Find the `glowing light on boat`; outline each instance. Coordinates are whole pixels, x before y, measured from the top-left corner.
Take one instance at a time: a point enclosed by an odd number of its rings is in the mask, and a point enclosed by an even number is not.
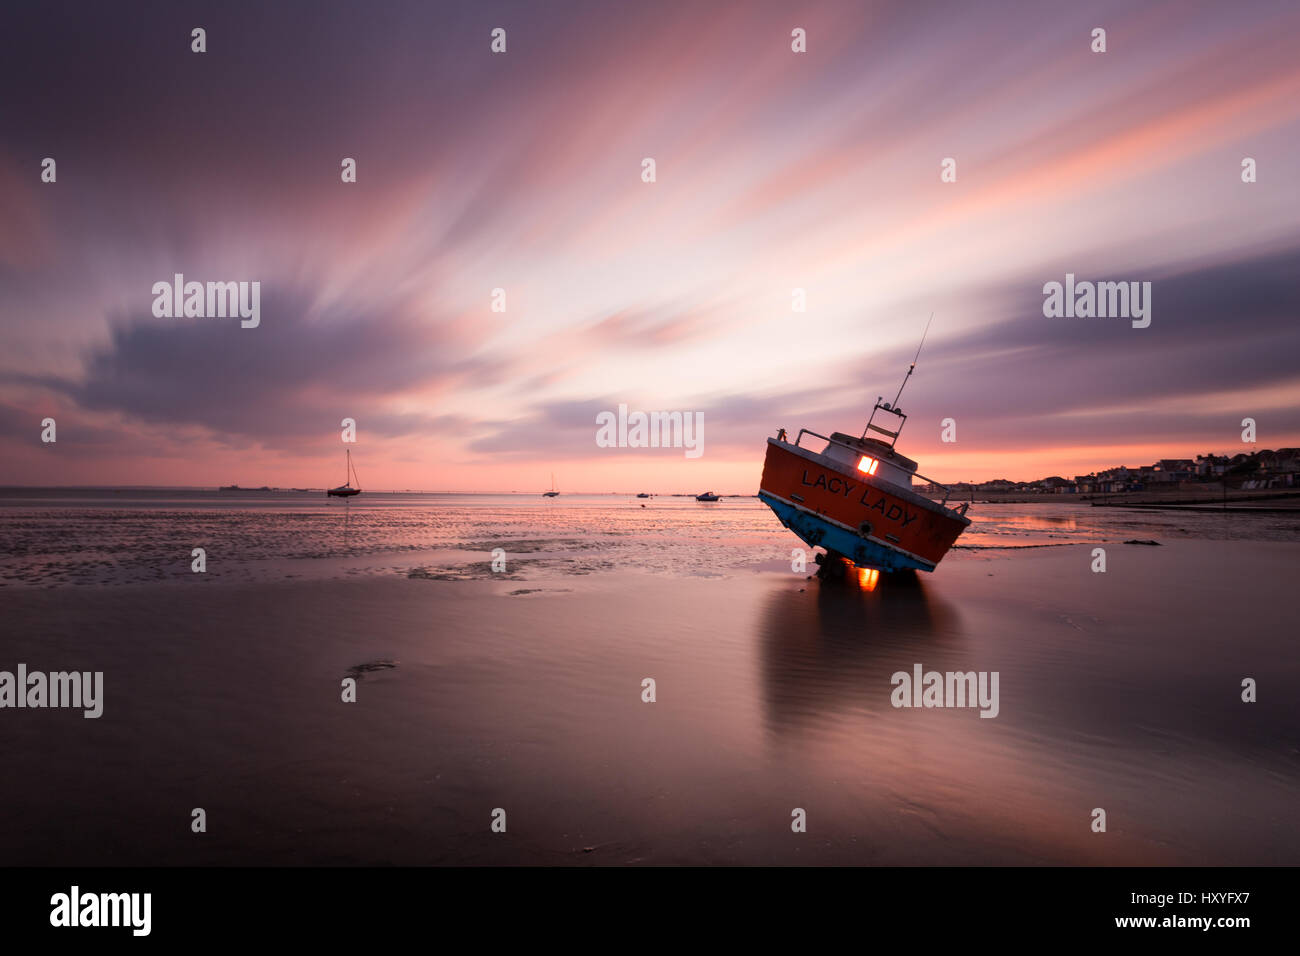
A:
[[[876,588],[880,575],[880,571],[876,569],[859,568],[858,571],[859,583],[863,590],[872,591]]]
[[[857,466],[859,470],[867,474],[872,475],[876,473],[878,465],[878,460],[867,456],[863,456]]]

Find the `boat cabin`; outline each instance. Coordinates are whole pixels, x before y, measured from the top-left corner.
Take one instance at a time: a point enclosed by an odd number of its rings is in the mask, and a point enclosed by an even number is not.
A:
[[[840,463],[849,465],[858,472],[904,488],[910,488],[918,466],[916,462],[897,452],[894,447],[907,417],[895,403],[886,403],[879,397],[862,436],[856,437],[834,431],[822,455]],[[892,417],[898,421],[892,429],[875,423],[876,416],[881,413]],[[892,439],[888,442],[867,435],[873,431]]]
[[[821,455],[831,459],[877,479],[906,488],[911,488],[912,478],[918,467],[916,462],[896,452],[889,444],[874,438],[863,438],[834,432]]]

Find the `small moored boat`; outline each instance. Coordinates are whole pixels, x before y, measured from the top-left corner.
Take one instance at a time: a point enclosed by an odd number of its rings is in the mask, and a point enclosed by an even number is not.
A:
[[[560,493],[557,489],[555,483],[554,473],[552,473],[552,486],[550,490],[543,492],[543,496],[550,498],[557,497]]]
[[[327,490],[327,496],[334,496],[346,498],[360,494],[361,490],[358,477],[356,488],[352,487],[351,480],[356,476],[354,467],[351,462],[350,457],[350,449],[346,451],[347,472],[345,478],[345,484],[341,486]]]
[[[706,502],[715,502],[720,500],[720,496],[716,495],[710,491],[709,491],[702,494],[695,496],[697,501]]]

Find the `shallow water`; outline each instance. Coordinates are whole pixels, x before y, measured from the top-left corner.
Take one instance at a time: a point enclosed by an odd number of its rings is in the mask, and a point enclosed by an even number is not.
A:
[[[0,511],[5,576],[2,668],[103,671],[104,716],[30,709],[0,712],[9,788],[0,788],[0,817],[17,822],[0,841],[7,860],[31,864],[808,863],[1298,864],[1300,852],[1294,809],[1300,799],[1300,663],[1289,588],[1300,553],[1290,516],[1119,511],[1059,503],[974,506],[975,525],[936,572],[822,581],[790,568],[795,539],[755,500],[468,497],[330,504],[314,499],[233,501],[151,496],[125,501],[7,501]],[[894,707],[892,674],[924,669],[999,673],[999,712]],[[206,808],[212,827],[200,837],[187,829],[192,807]],[[508,807],[509,837],[490,833],[490,813]],[[208,549],[208,573],[190,573],[192,546]],[[1240,701],[1243,676],[1259,681],[1259,703]],[[808,833],[791,833],[792,808],[808,812]],[[340,702],[342,679],[357,680],[357,703]],[[1090,830],[1096,807],[1110,814],[1107,834]],[[1093,573],[1093,549],[1107,548],[1108,573]],[[646,676],[658,682],[653,706],[641,698]],[[491,550],[500,547],[508,567],[491,571]]]
[[[688,497],[575,496],[547,499],[534,495],[370,495],[348,502],[329,501],[320,494],[226,494],[195,492],[65,492],[58,496],[0,495],[0,585],[95,585],[173,581],[189,578],[194,547],[206,550],[206,575],[213,580],[351,576],[376,573],[452,573],[451,569],[486,560],[493,549],[502,548],[511,560],[525,559],[534,571],[579,574],[613,568],[649,570],[656,573],[713,576],[748,568],[789,565],[792,550],[803,547],[756,498],[729,498],[717,503],[699,503]],[[1300,514],[1253,514],[1116,509],[1053,501],[1040,504],[975,504],[968,513],[973,522],[946,561],[972,550],[1122,541],[1131,538],[1195,538],[1205,540],[1300,540]]]

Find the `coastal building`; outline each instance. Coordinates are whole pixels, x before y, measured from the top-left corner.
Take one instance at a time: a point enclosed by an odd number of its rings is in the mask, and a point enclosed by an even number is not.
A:
[[[1017,490],[1020,484],[1006,479],[997,479],[981,483],[976,486],[977,490],[982,491],[987,491],[1004,492]]]
[[[1071,493],[1076,493],[1076,483],[1059,476],[1052,476],[1042,480],[1036,484],[1045,492],[1058,494]]]
[[[1196,466],[1190,459],[1161,459],[1152,466],[1152,480],[1161,484],[1166,484],[1190,480],[1196,474]]]
[[[1196,475],[1201,478],[1216,478],[1223,475],[1229,466],[1230,459],[1226,456],[1218,456],[1211,453],[1206,455],[1197,455],[1195,462]]]

